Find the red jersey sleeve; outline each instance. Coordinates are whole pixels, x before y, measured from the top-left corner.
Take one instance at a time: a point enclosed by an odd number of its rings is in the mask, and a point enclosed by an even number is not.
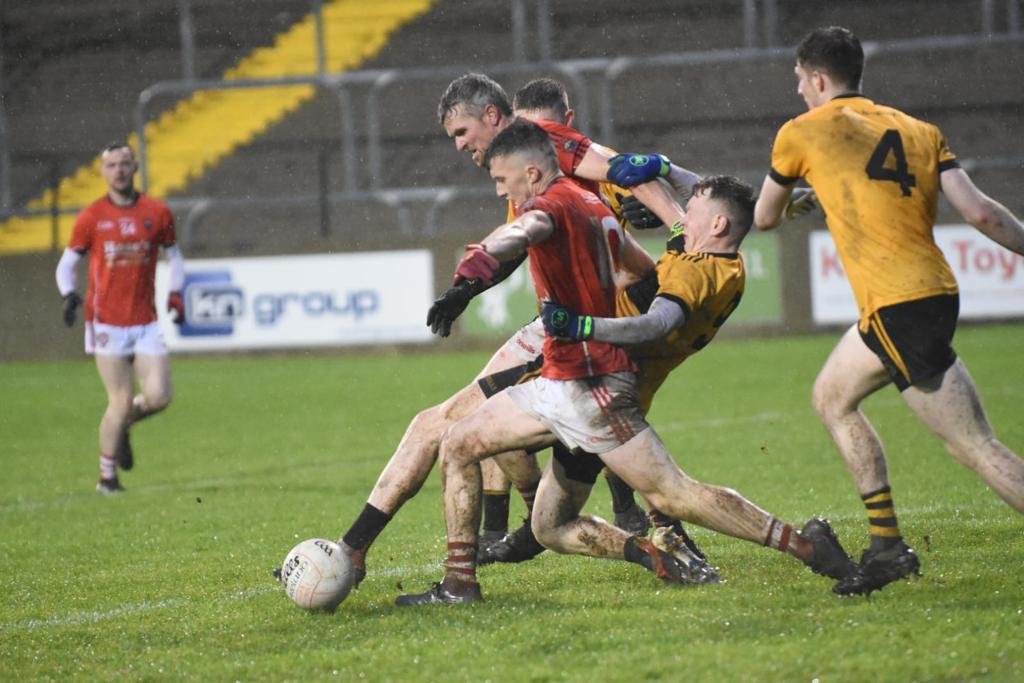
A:
[[[161,224],[162,228],[159,242],[161,246],[168,247],[172,246],[176,244],[176,235],[175,224],[173,214],[167,206],[163,204],[161,212]]]
[[[566,175],[572,177],[580,163],[592,144],[589,138],[573,128],[551,121],[539,120],[534,122],[543,128],[549,135],[555,148],[561,170]]]
[[[85,252],[89,251],[92,245],[96,221],[92,206],[89,206],[78,215],[75,222],[71,238],[67,246],[71,249],[80,252]]]

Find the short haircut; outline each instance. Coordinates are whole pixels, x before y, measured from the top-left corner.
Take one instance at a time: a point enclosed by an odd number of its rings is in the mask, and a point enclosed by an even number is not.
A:
[[[750,185],[733,176],[718,175],[701,178],[693,189],[693,195],[703,194],[710,199],[719,201],[725,204],[731,223],[739,230],[738,235],[741,239],[749,230],[753,222],[755,201],[754,190]]]
[[[529,82],[516,92],[513,99],[513,110],[520,111],[552,110],[563,119],[569,111],[569,99],[564,85],[559,81],[548,78],[539,78]]]
[[[491,143],[484,157],[484,166],[489,167],[493,159],[523,152],[536,154],[551,170],[559,168],[558,160],[549,134],[542,128],[536,124],[526,119],[518,118],[498,134]]]
[[[856,36],[846,28],[833,26],[818,28],[809,33],[801,42],[797,50],[797,61],[803,67],[817,69],[827,72],[833,81],[850,89],[859,91],[864,67],[864,53],[860,42]]]
[[[489,105],[494,105],[504,116],[512,116],[512,108],[507,94],[501,85],[486,75],[475,73],[468,73],[456,79],[449,84],[442,97],[438,106],[438,114],[439,122],[443,126],[456,107],[461,107],[467,113],[477,117],[482,116],[485,108]]]
[[[111,142],[105,146],[101,153],[105,153],[119,149],[128,148],[134,159],[134,151],[130,145],[126,142],[121,140],[116,140]]]

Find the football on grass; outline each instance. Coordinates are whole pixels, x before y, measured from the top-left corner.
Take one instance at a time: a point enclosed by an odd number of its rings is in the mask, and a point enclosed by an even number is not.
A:
[[[347,597],[353,585],[354,575],[350,559],[337,543],[320,538],[302,541],[289,552],[282,565],[281,581],[289,598],[299,606],[305,609],[333,610]]]

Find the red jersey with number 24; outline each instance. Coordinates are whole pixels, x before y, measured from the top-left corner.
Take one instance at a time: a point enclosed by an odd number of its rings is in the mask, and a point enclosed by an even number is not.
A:
[[[168,207],[161,201],[140,194],[131,206],[118,206],[105,196],[84,209],[78,216],[68,247],[81,253],[90,252],[88,293],[85,300],[87,320],[123,327],[149,324],[157,319],[155,304],[155,272],[159,246],[173,246],[176,242],[173,217]]]
[[[562,176],[539,195],[524,203],[518,214],[538,210],[547,213],[554,223],[554,230],[548,238],[529,247],[530,269],[539,299],[564,305],[579,314],[600,317],[616,317],[616,289],[612,275],[619,266],[619,254],[623,240],[622,228],[613,214],[596,195],[583,189],[569,179]],[[545,340],[542,376],[552,379],[569,380],[635,370],[635,366],[621,347],[598,341],[562,341],[549,337]]]

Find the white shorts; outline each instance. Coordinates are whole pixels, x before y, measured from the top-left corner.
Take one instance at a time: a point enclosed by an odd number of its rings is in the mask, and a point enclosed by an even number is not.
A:
[[[541,318],[538,316],[515,332],[505,343],[503,349],[510,351],[525,363],[533,360],[543,353],[543,346],[546,335]]]
[[[643,415],[639,402],[635,375],[630,372],[620,372],[598,377],[575,380],[555,380],[542,377],[510,387],[506,390],[510,398],[525,412],[540,421],[552,431],[566,447],[592,453],[604,453],[623,445],[649,426]]]
[[[141,325],[123,327],[88,321],[85,324],[85,350],[87,354],[126,356],[137,354],[158,356],[167,354],[167,348],[158,322]]]

